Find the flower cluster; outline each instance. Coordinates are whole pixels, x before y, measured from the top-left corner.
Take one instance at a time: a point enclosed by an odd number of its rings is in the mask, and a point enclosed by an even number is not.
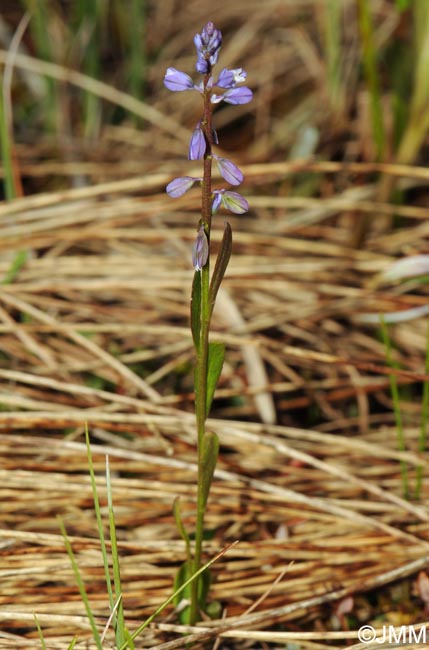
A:
[[[242,68],[232,69],[223,69],[217,77],[212,76],[212,68],[217,63],[222,42],[222,33],[209,21],[199,34],[195,34],[194,41],[197,53],[196,71],[204,77],[197,85],[189,75],[170,66],[167,70],[164,79],[164,85],[173,92],[196,91],[201,94],[206,104],[213,105],[223,101],[230,104],[246,104],[252,100],[252,92],[248,87],[238,85],[245,81],[247,75]],[[237,186],[243,182],[243,173],[232,161],[212,153],[211,144],[218,144],[218,138],[215,130],[211,126],[207,132],[207,119],[202,118],[196,126],[190,139],[188,159],[192,161],[209,158],[216,161],[221,175],[230,185]],[[234,213],[241,214],[248,210],[248,204],[245,198],[236,192],[224,189],[215,189],[211,194],[211,209],[213,214],[222,206]],[[185,176],[172,180],[165,189],[172,198],[180,197],[196,183],[204,183],[204,178]],[[205,233],[199,229],[198,249],[206,252],[206,246],[203,239]]]

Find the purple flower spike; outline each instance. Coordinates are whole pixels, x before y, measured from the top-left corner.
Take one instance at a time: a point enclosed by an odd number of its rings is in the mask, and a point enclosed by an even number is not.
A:
[[[240,169],[231,161],[227,159],[219,157],[215,155],[213,157],[216,159],[220,172],[222,176],[226,181],[232,185],[240,185],[242,182],[244,177]]]
[[[253,95],[252,91],[247,87],[241,87],[228,90],[223,94],[222,98],[225,102],[236,105],[239,104],[245,104],[249,103],[252,99]]]
[[[195,242],[192,249],[192,261],[195,271],[201,271],[205,265],[207,261],[209,253],[209,247],[207,237],[205,231],[204,225],[201,225],[198,232]]]
[[[169,67],[166,72],[164,79],[164,84],[170,91],[177,92],[194,89],[194,84],[190,76],[183,72],[176,69],[172,67]]]
[[[193,186],[195,182],[202,181],[202,178],[196,178],[188,176],[180,177],[175,179],[168,184],[166,188],[166,191],[169,196],[173,198],[178,198],[184,194]]]
[[[199,125],[194,131],[191,138],[189,147],[188,160],[199,160],[203,158],[206,150],[206,143],[204,135],[202,130]]]
[[[203,119],[197,123],[190,140],[187,158],[192,161],[204,159],[209,162],[215,158],[223,179],[233,186],[241,185],[244,177],[240,169],[231,161],[213,153],[212,146],[218,144],[217,134],[212,125],[212,105],[224,101],[230,104],[247,104],[253,97],[252,91],[247,86],[240,86],[247,78],[246,72],[241,68],[230,69],[224,68],[216,78],[212,73],[213,66],[217,63],[222,43],[222,34],[210,20],[194,38],[197,56],[196,69],[203,77],[195,84],[189,75],[170,66],[167,70],[164,79],[165,86],[175,92],[195,90],[202,94],[204,105]],[[197,178],[186,176],[177,178],[170,182],[166,189],[167,193],[174,198],[182,196],[198,181],[203,184],[202,213],[198,234],[193,249],[193,264],[197,271],[204,267],[208,258],[211,217],[221,206],[236,214],[244,214],[249,208],[247,200],[237,192],[220,189],[214,191],[211,195],[212,205],[207,205],[207,194],[203,187],[211,187],[211,164],[204,164],[204,178]],[[217,89],[219,94],[213,93]]]

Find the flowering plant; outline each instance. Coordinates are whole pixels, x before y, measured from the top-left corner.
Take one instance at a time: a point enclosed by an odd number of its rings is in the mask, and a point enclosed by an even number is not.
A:
[[[210,322],[217,294],[229,261],[232,245],[232,232],[229,223],[225,223],[222,244],[210,279],[210,240],[212,217],[221,206],[238,215],[248,211],[248,203],[242,195],[235,191],[227,189],[212,189],[212,161],[216,161],[221,175],[231,186],[239,186],[243,180],[243,173],[233,162],[214,153],[213,146],[218,144],[217,134],[212,125],[213,107],[223,101],[230,104],[246,104],[252,100],[252,91],[241,83],[247,78],[243,68],[223,69],[217,77],[213,76],[213,68],[217,64],[222,43],[222,33],[209,21],[194,38],[197,55],[196,70],[203,77],[196,85],[189,75],[172,67],[167,69],[164,79],[165,86],[173,92],[196,91],[203,97],[203,115],[193,131],[190,141],[188,155],[189,160],[203,160],[203,173],[201,177],[184,176],[175,179],[168,184],[166,191],[173,198],[182,196],[196,184],[200,184],[202,192],[201,214],[192,251],[192,262],[195,270],[192,288],[191,305],[191,328],[196,355],[195,378],[195,402],[198,459],[197,506],[194,547],[192,554],[190,538],[183,525],[177,499],[174,508],[176,522],[187,547],[187,560],[179,570],[176,582],[178,587],[201,568],[201,560],[205,509],[217,460],[219,444],[216,434],[206,430],[206,422],[224,361],[225,344],[209,340]],[[181,617],[185,622],[195,623],[204,609],[209,583],[209,576],[206,571],[201,577],[194,580],[190,588],[190,605]]]

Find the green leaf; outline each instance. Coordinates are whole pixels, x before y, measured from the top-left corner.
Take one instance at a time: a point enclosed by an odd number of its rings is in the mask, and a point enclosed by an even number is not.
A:
[[[174,499],[173,506],[173,512],[176,524],[180,535],[186,544],[188,561],[190,558],[190,538],[183,524],[180,509],[180,497],[178,496]]]
[[[209,301],[211,306],[211,310],[213,309],[218,291],[226,270],[231,255],[232,247],[232,231],[230,225],[226,221],[220,249],[217,257],[209,289]]]
[[[183,586],[192,576],[192,561],[187,559],[179,568],[174,581],[174,591],[176,592],[183,587]],[[191,584],[188,584],[185,588],[175,595],[173,602],[177,608],[183,599],[190,601],[191,597]],[[190,624],[190,618],[191,610],[190,606],[187,606],[179,612],[179,619],[182,624]]]
[[[212,432],[206,432],[203,437],[202,446],[202,463],[203,467],[202,478],[202,487],[203,507],[205,508],[207,501],[217,461],[219,449],[219,440],[216,434]]]
[[[129,648],[129,650],[135,650],[135,645],[130,632],[125,627],[124,631],[125,639],[127,643],[127,648]]]
[[[193,572],[193,561],[187,560],[180,566],[175,578],[174,585],[174,591],[182,590],[175,594],[173,602],[177,608],[183,599],[190,601],[192,588],[190,580],[196,575]],[[210,588],[211,580],[210,570],[206,569],[201,573],[198,588],[198,601],[201,609],[205,611],[207,596]],[[181,624],[190,624],[191,606],[186,606],[178,614]],[[181,588],[188,582],[185,588]]]
[[[2,284],[11,284],[14,280],[23,266],[24,266],[27,261],[28,257],[28,251],[22,250],[16,253],[13,260],[2,281]]]
[[[33,616],[35,620],[36,625],[38,632],[39,638],[42,646],[42,650],[47,650],[47,648],[41,627],[38,619],[36,614],[34,612]]]
[[[217,384],[221,373],[225,355],[225,344],[218,342],[210,342],[208,350],[208,360],[207,383],[206,415],[208,416],[211,406]]]
[[[200,341],[201,315],[201,271],[196,271],[193,279],[191,299],[191,329],[195,348],[198,350]]]

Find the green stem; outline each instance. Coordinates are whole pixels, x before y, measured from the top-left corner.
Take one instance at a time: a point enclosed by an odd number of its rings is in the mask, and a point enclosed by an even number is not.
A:
[[[203,443],[205,432],[205,423],[207,416],[207,387],[209,336],[211,309],[209,297],[210,269],[209,258],[201,271],[201,311],[200,336],[197,351],[197,358],[195,378],[195,402],[197,433],[198,461],[197,494],[197,505],[193,567],[193,572],[196,573],[201,568],[201,562],[204,528],[205,504],[203,468]],[[204,164],[202,192],[201,222],[204,226],[207,238],[210,245],[210,237],[212,210],[212,192],[211,185],[212,163],[212,146],[213,142],[212,129],[212,115],[211,92],[206,86],[210,75],[204,75],[204,113],[201,125],[205,135],[206,143],[206,151],[204,157]],[[192,584],[191,589],[190,624],[194,624],[199,618],[199,594],[200,576]]]

